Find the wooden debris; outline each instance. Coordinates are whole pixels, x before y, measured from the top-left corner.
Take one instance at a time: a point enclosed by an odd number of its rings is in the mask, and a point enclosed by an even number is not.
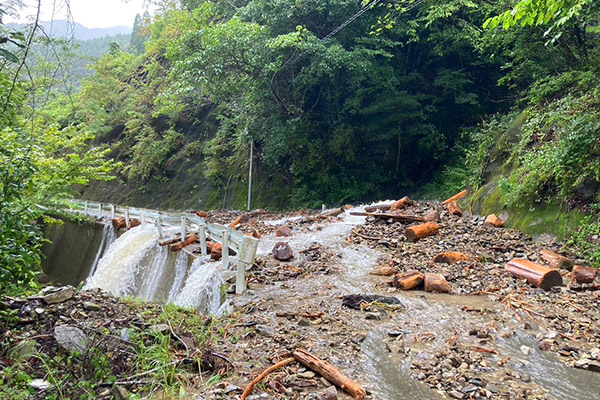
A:
[[[451,291],[451,287],[442,274],[432,273],[426,273],[424,279],[425,292],[429,292],[448,293]]]
[[[404,234],[409,242],[415,242],[420,239],[433,235],[437,234],[439,230],[439,226],[434,222],[428,222],[424,224],[417,225],[407,229]]]
[[[129,220],[129,225],[128,229],[130,229],[141,225],[141,221],[138,219],[137,219],[134,218]]]
[[[258,383],[265,377],[269,374],[297,360],[293,357],[289,357],[271,366],[265,370],[250,383],[246,388],[241,396],[240,400],[245,400],[247,396],[251,393],[254,386]]]
[[[289,237],[293,236],[293,233],[291,229],[285,225],[284,225],[276,229],[276,236],[279,237]]]
[[[413,216],[405,214],[379,213],[357,212],[351,212],[350,215],[357,216],[368,216],[380,218],[393,219],[399,220],[401,222],[424,222],[425,220],[423,217]]]
[[[370,213],[372,213],[378,211],[386,211],[390,210],[391,206],[391,204],[388,204],[384,205],[380,205],[368,206],[364,208],[365,212]]]
[[[597,269],[593,268],[579,266],[575,265],[572,270],[572,276],[574,281],[580,284],[588,283],[592,283],[595,279],[597,275]]]
[[[180,236],[176,236],[176,237],[159,242],[160,247],[161,246],[170,245],[177,242],[181,241],[181,237]]]
[[[349,308],[357,310],[362,310],[363,306],[368,305],[374,302],[384,304],[391,306],[402,307],[403,305],[401,301],[396,297],[377,295],[371,295],[353,294],[349,295],[343,296],[342,305]]]
[[[456,201],[454,201],[447,204],[447,208],[450,214],[450,215],[462,217],[463,213],[462,209],[461,208]]]
[[[339,215],[345,212],[345,211],[344,207],[336,208],[336,209],[326,211],[318,215],[318,217],[322,218],[327,217],[334,217]]]
[[[467,190],[466,189],[461,192],[457,194],[442,202],[443,205],[445,205],[458,200],[466,196],[467,192]]]
[[[222,257],[223,248],[221,244],[219,243],[214,243],[211,247],[210,252],[211,256],[211,260],[216,261],[220,260]],[[207,249],[208,251],[208,247],[207,245]]]
[[[202,211],[198,210],[194,212],[196,215],[202,218],[207,218],[209,217],[209,213],[207,212]]]
[[[569,270],[573,269],[574,263],[573,261],[555,252],[548,250],[541,250],[541,258],[545,260],[551,268],[560,269],[564,269]]]
[[[113,218],[111,222],[115,231],[118,231],[119,229],[126,228],[126,221],[124,217],[115,217],[117,218]]]
[[[422,285],[425,277],[425,275],[418,271],[413,270],[401,273],[395,275],[392,283],[394,287],[398,288],[402,290],[410,290]]]
[[[199,239],[195,234],[191,234],[186,237],[186,240],[182,242],[180,240],[178,243],[171,245],[170,249],[173,251],[179,251],[185,247],[189,245],[198,241]]]
[[[440,222],[441,220],[441,218],[439,212],[436,210],[433,211],[427,214],[423,217],[425,221],[432,222]]]
[[[246,223],[249,221],[249,217],[246,215],[241,215],[235,219],[229,226],[230,228],[234,228],[241,224]]]
[[[349,378],[341,372],[333,365],[323,360],[319,359],[313,355],[303,350],[297,350],[292,353],[295,359],[306,367],[317,373],[323,377],[328,381],[334,384],[351,395],[354,399],[364,399],[366,395],[366,392],[360,385]]]
[[[558,270],[547,267],[533,262],[526,259],[513,259],[505,265],[505,270],[517,278],[525,279],[532,285],[547,290],[554,286],[559,286],[563,284],[562,278]]]
[[[293,258],[293,251],[289,245],[288,243],[283,242],[280,242],[276,243],[272,251],[273,256],[278,260],[283,261],[287,261]]]
[[[372,275],[383,276],[391,276],[395,274],[395,270],[393,267],[389,266],[379,266],[369,273]]]
[[[262,239],[262,235],[260,233],[257,229],[254,229],[252,232],[247,234],[247,235],[258,239]]]
[[[487,216],[485,220],[485,224],[488,224],[497,227],[501,227],[504,225],[504,221],[502,221],[499,217],[494,214],[491,214]]]
[[[395,202],[390,206],[390,210],[393,211],[401,210],[412,203],[410,199],[406,196]]]
[[[458,262],[467,261],[469,261],[469,257],[466,255],[462,253],[458,252],[443,252],[445,253],[438,254],[433,260],[433,262],[438,263],[454,264]]]

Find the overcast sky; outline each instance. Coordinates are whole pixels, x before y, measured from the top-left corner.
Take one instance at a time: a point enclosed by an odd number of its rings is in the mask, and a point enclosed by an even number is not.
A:
[[[89,28],[101,28],[117,26],[132,26],[137,13],[141,14],[145,11],[144,4],[144,0],[129,0],[126,2],[122,0],[69,0],[71,16],[73,20]],[[42,21],[66,19],[68,10],[66,0],[42,0]],[[20,22],[31,21],[34,17],[37,10],[37,0],[25,0],[24,3],[28,5],[21,12]],[[7,17],[4,22],[10,22],[15,20]]]

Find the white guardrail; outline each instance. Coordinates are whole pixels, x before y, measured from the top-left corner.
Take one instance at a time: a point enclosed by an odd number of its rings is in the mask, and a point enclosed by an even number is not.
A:
[[[127,227],[131,218],[139,218],[142,224],[151,223],[157,227],[161,240],[163,236],[163,226],[172,227],[181,227],[181,237],[185,240],[186,232],[197,232],[200,238],[201,250],[202,255],[207,255],[207,247],[206,243],[207,235],[214,241],[223,245],[222,258],[224,270],[229,268],[229,249],[235,250],[237,257],[236,293],[241,294],[245,289],[245,276],[246,266],[253,264],[255,258],[259,240],[228,227],[209,223],[195,214],[183,212],[174,212],[164,213],[159,211],[141,208],[121,206],[81,200],[71,200],[69,212],[80,212],[86,215],[93,215],[98,217],[107,216],[111,219],[122,215],[126,220]]]

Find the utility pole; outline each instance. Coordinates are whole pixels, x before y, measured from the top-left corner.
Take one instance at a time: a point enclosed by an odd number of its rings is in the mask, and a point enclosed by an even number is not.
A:
[[[250,143],[250,151],[249,172],[249,177],[248,194],[247,211],[251,211],[252,193],[252,185],[253,165],[254,151],[253,140],[251,140]]]

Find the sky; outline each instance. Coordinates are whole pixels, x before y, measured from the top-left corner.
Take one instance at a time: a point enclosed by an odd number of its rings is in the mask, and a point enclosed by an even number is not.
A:
[[[70,6],[70,11],[73,20],[89,28],[104,28],[116,26],[133,26],[134,20],[137,13],[142,14],[146,9],[144,6],[144,0],[108,0],[42,0],[42,9],[41,20],[45,21],[67,19],[68,11],[67,2]],[[26,6],[21,12],[20,19],[10,18],[4,18],[5,22],[26,22],[34,20],[35,15],[37,11],[37,0],[24,0]],[[152,14],[152,7],[150,11]]]

